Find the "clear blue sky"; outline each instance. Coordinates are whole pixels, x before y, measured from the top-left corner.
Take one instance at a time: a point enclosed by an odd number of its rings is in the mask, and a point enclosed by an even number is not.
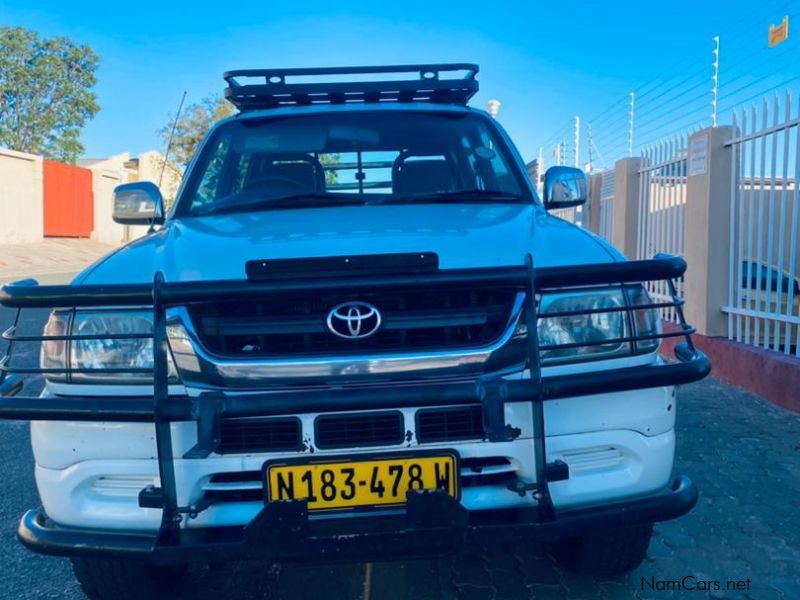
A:
[[[223,89],[221,74],[225,69],[267,66],[317,66],[442,61],[469,61],[481,64],[481,93],[472,103],[482,106],[494,96],[502,101],[500,118],[527,159],[534,157],[539,145],[577,113],[590,119],[631,90],[677,65],[688,55],[698,56],[701,64],[692,66],[704,77],[711,59],[711,36],[724,30],[744,31],[764,41],[769,20],[776,21],[798,3],[775,0],[743,1],[676,0],[672,2],[623,0],[539,2],[483,1],[442,2],[410,0],[392,2],[384,0],[223,2],[152,2],[98,3],[71,1],[0,0],[0,24],[32,28],[47,36],[65,35],[92,46],[102,59],[97,90],[102,109],[82,134],[87,156],[103,156],[127,150],[134,153],[162,146],[156,132],[174,113],[184,89],[190,103]],[[783,56],[788,71],[796,56]]]

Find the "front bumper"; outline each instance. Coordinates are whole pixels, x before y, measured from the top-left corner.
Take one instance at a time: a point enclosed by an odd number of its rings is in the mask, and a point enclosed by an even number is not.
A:
[[[332,274],[328,277],[293,276],[241,281],[164,283],[163,274],[157,273],[152,286],[5,286],[0,294],[0,304],[12,308],[153,306],[153,394],[145,397],[8,398],[20,390],[12,374],[93,373],[94,369],[30,369],[8,366],[13,341],[68,341],[76,336],[17,336],[15,325],[7,333],[9,352],[0,362],[0,419],[154,423],[159,486],[145,486],[138,495],[140,507],[161,512],[159,533],[113,533],[101,528],[74,529],[49,523],[43,513],[30,513],[24,518],[19,536],[33,550],[54,554],[106,553],[137,554],[162,562],[255,558],[282,560],[323,558],[392,558],[450,552],[475,539],[503,540],[570,537],[590,528],[674,518],[690,510],[698,495],[689,480],[679,479],[669,490],[616,504],[599,501],[586,508],[565,510],[554,505],[549,483],[563,481],[563,464],[547,462],[545,403],[566,398],[677,385],[702,379],[710,370],[709,360],[693,346],[673,281],[685,273],[686,263],[678,257],[659,256],[651,261],[533,268],[533,258],[526,255],[524,266],[403,273]],[[397,517],[375,516],[349,520],[309,518],[303,501],[273,502],[265,506],[248,526],[183,528],[181,522],[201,509],[180,503],[172,425],[177,422],[193,422],[197,443],[182,454],[184,460],[207,461],[218,447],[222,419],[349,411],[472,405],[480,407],[485,441],[495,446],[518,438],[520,431],[505,420],[506,404],[529,402],[533,477],[517,489],[535,498],[536,506],[472,512],[438,492],[410,495],[407,510]],[[168,308],[224,298],[245,300],[295,290],[321,289],[350,291],[354,288],[372,290],[413,286],[434,292],[444,285],[502,287],[524,293],[527,342],[524,364],[530,377],[515,379],[496,373],[465,380],[427,380],[368,386],[336,386],[261,390],[234,394],[224,389],[210,389],[193,396],[169,396],[167,316]],[[670,337],[685,337],[674,349],[679,362],[544,376],[537,333],[540,316],[537,295],[590,286],[635,284],[666,279],[672,301],[596,309],[598,313],[673,308],[681,325],[678,331],[582,342],[576,345],[637,344]],[[126,339],[133,334],[100,333],[97,339]],[[583,315],[588,311],[564,311],[561,316]],[[111,375],[116,369],[100,369]]]
[[[671,520],[686,514],[697,503],[698,491],[691,480],[684,476],[675,479],[669,488],[650,496],[595,507],[558,511],[554,518],[543,518],[536,508],[483,511],[466,511],[458,502],[439,492],[409,494],[407,510],[403,515],[366,517],[357,519],[310,519],[303,501],[271,503],[247,526],[176,531],[167,538],[159,534],[123,533],[62,527],[51,523],[41,511],[31,510],[24,515],[18,529],[19,540],[29,549],[40,554],[63,556],[113,555],[147,560],[160,564],[256,559],[287,562],[396,560],[444,555],[475,544],[512,542],[530,540],[552,541],[577,536],[594,529]]]

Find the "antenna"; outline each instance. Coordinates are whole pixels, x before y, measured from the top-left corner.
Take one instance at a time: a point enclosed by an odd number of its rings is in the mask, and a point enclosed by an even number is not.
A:
[[[182,111],[182,109],[187,93],[188,92],[184,91],[180,102],[179,107],[172,125],[165,150],[161,171],[159,177],[158,184],[159,190],[161,187],[164,174],[167,164],[175,130]],[[148,233],[155,231],[155,217],[150,223],[148,230]]]
[[[172,143],[175,130],[182,111],[182,109],[187,93],[188,92],[184,91],[169,135],[165,151],[164,158],[158,184],[159,188],[161,187],[164,173],[167,163]]]

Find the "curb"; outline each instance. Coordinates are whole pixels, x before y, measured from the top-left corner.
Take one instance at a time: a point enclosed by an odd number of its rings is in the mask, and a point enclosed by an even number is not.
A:
[[[742,388],[760,396],[781,408],[800,413],[800,358],[719,337],[710,337],[699,334],[692,334],[693,343],[708,356],[712,364],[711,375],[718,379]],[[684,338],[667,338],[662,344],[661,353],[671,356],[675,344]],[[675,327],[665,323],[665,331]]]

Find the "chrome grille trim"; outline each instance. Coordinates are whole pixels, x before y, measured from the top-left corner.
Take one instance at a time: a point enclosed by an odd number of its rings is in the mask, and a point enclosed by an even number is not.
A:
[[[368,378],[374,381],[383,380],[436,378],[458,375],[480,374],[498,353],[509,343],[520,320],[524,304],[524,293],[516,294],[503,334],[495,341],[483,347],[380,354],[308,357],[285,359],[276,358],[260,359],[228,358],[215,355],[203,347],[200,336],[194,326],[187,309],[183,307],[168,308],[167,313],[167,329],[171,350],[182,380],[187,387],[214,388],[260,389],[305,383],[355,382]],[[521,365],[500,365],[504,368],[521,367]]]

